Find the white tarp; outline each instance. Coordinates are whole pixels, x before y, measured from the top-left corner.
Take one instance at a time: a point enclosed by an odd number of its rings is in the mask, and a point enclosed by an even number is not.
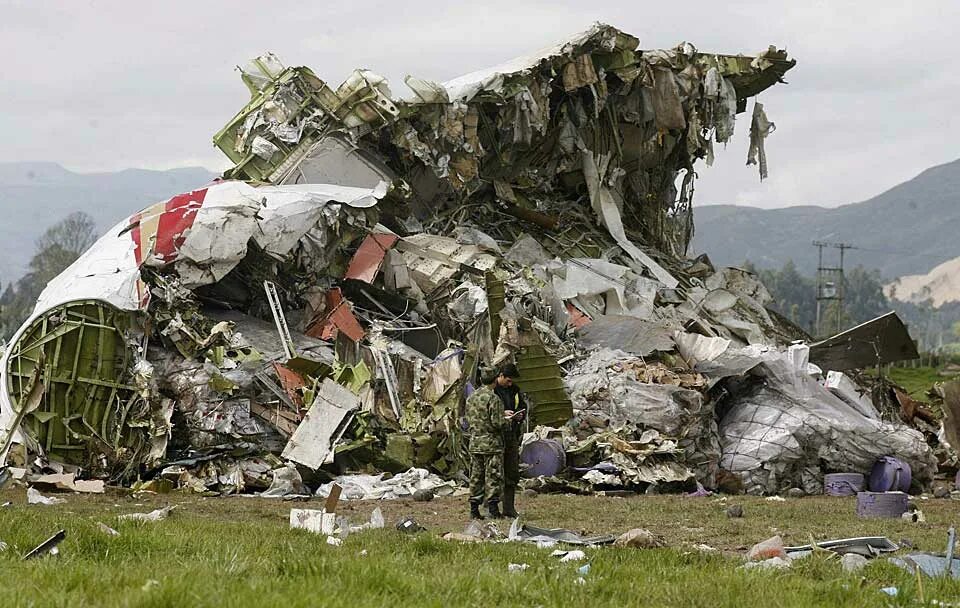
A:
[[[740,359],[754,360],[749,372],[760,379],[752,387],[736,397],[718,425],[722,449],[721,467],[741,476],[749,493],[777,493],[798,483],[807,493],[819,493],[822,488],[822,465],[831,470],[868,472],[879,456],[894,455],[910,464],[915,479],[929,481],[936,468],[936,461],[921,432],[903,425],[870,418],[835,395],[809,375],[805,361],[791,353],[753,348],[748,354],[748,349],[730,350],[715,360],[719,363],[725,358],[738,358],[721,375],[726,375],[736,368],[743,369]]]

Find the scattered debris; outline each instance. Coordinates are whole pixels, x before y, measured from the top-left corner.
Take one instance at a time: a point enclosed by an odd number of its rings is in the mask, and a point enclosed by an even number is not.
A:
[[[112,528],[101,522],[97,522],[97,526],[100,531],[110,536],[119,536],[120,534],[118,531]]]
[[[103,480],[77,480],[74,473],[64,473],[62,474],[49,474],[37,476],[33,476],[29,478],[30,483],[36,486],[59,490],[71,491],[81,493],[103,493],[105,484]]]
[[[154,522],[166,519],[175,508],[176,510],[176,505],[172,505],[164,508],[157,509],[148,513],[135,513],[122,515],[118,516],[118,520],[144,522]]]
[[[524,564],[509,563],[507,570],[512,573],[523,572],[529,568],[529,564],[523,563]]]
[[[853,553],[870,558],[876,557],[884,553],[894,552],[900,549],[899,545],[885,537],[859,537],[852,538],[822,541],[812,545],[785,547],[786,553],[793,558],[813,551],[814,546],[821,549],[829,550],[842,555]]]
[[[525,524],[521,525],[517,523],[515,530],[510,530],[516,533],[510,535],[510,539],[533,543],[543,546],[547,546],[558,543],[579,546],[605,545],[614,543],[617,537],[608,535],[585,537],[572,531],[563,529],[543,529]]]
[[[586,554],[580,550],[562,551],[564,550],[556,550],[550,554],[551,556],[560,558],[560,562],[580,561],[586,559]]]
[[[869,562],[868,558],[856,553],[847,553],[842,556],[840,561],[843,571],[853,573],[858,572],[866,566]]]
[[[923,553],[916,553],[889,559],[892,563],[915,574],[921,572],[931,577],[951,577],[955,579],[960,579],[960,559],[956,559],[956,529],[951,527],[948,531],[946,552],[944,557]]]
[[[788,558],[781,536],[775,536],[771,538],[756,544],[749,550],[746,557],[747,561],[757,561],[766,560],[772,558]]]
[[[485,540],[479,537],[464,533],[454,532],[450,532],[445,534],[442,538],[445,540],[457,541],[462,542],[482,542]]]
[[[428,491],[435,495],[451,495],[457,485],[425,470],[413,468],[403,473],[391,476],[380,475],[349,475],[338,477],[332,482],[319,486],[316,496],[327,496],[334,485],[342,487],[342,498],[346,500],[372,500],[412,498],[417,491]]]
[[[744,510],[741,504],[735,504],[729,506],[726,511],[727,517],[730,518],[742,518],[744,514]]]
[[[396,525],[396,530],[406,533],[414,533],[426,531],[426,528],[419,524],[416,520],[411,517],[403,517]]]
[[[303,529],[320,534],[333,535],[336,523],[336,513],[323,510],[309,509],[291,509],[289,519],[291,529]]]
[[[451,496],[465,477],[469,436],[461,426],[462,408],[480,365],[516,364],[530,408],[522,450],[526,490],[595,493],[685,492],[699,497],[732,486],[751,494],[819,495],[828,471],[866,471],[878,457],[893,455],[910,466],[919,487],[929,486],[939,462],[923,431],[876,414],[884,409],[852,369],[913,357],[917,354],[900,320],[890,314],[809,346],[803,332],[766,308],[773,298],[754,275],[740,268],[714,268],[708,257],[686,258],[693,231],[693,193],[698,161],[712,164],[715,145],[731,142],[737,115],[796,64],[773,46],[755,56],[704,54],[688,43],[666,50],[642,50],[638,38],[603,23],[539,53],[441,83],[408,76],[409,98],[394,98],[384,78],[362,68],[333,88],[306,67],[285,67],[273,54],[259,57],[240,70],[252,98],[213,140],[234,165],[217,182],[148,207],[118,223],[43,291],[32,314],[0,357],[0,464],[12,442],[29,454],[30,471],[65,489],[99,492],[106,482],[156,491],[178,487],[205,494],[257,493],[267,497],[326,496],[337,483],[345,500]],[[767,175],[765,138],[774,130],[762,104],[753,102],[749,160]],[[572,532],[526,528],[517,535],[540,542],[588,542]]]
[[[430,489],[421,489],[415,491],[413,495],[413,500],[420,502],[428,502],[434,499],[434,492]]]
[[[27,487],[27,503],[30,504],[51,505],[62,504],[67,502],[65,499],[56,497],[48,497],[43,495],[38,491],[32,487]]]
[[[643,528],[635,528],[620,535],[614,542],[614,546],[638,548],[639,549],[657,548],[666,546],[665,539]]]
[[[759,561],[754,561],[748,562],[740,567],[747,570],[753,569],[772,570],[789,569],[792,565],[792,561],[788,558],[784,557],[777,556]]]
[[[35,559],[47,555],[59,555],[58,545],[65,539],[66,535],[65,530],[60,530],[48,539],[23,556],[23,560]]]

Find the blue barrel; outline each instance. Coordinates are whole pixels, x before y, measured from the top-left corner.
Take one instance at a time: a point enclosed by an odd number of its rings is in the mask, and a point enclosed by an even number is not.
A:
[[[872,469],[869,480],[869,489],[874,492],[884,492],[893,491],[908,492],[911,484],[912,474],[910,464],[889,455],[878,459]]]
[[[856,513],[859,518],[899,518],[907,511],[909,496],[902,492],[858,492],[857,497]]]
[[[562,444],[558,441],[550,439],[534,440],[522,448],[520,456],[521,462],[527,465],[526,472],[527,477],[552,476],[562,471],[565,466],[565,454]]]
[[[859,473],[833,473],[824,476],[824,494],[831,496],[854,496],[863,490],[865,481],[864,475]]]

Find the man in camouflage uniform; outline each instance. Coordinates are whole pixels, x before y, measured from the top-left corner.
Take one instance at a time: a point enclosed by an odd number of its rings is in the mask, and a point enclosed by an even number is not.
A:
[[[501,401],[505,414],[509,419],[503,429],[504,445],[504,485],[502,498],[503,514],[508,517],[518,517],[515,505],[515,497],[520,478],[519,466],[520,460],[520,447],[522,435],[521,424],[527,413],[527,405],[521,392],[513,381],[520,376],[519,371],[515,364],[509,363],[500,367],[494,388],[494,392]]]
[[[470,476],[470,510],[472,518],[483,518],[479,509],[485,498],[489,513],[492,518],[500,518],[499,504],[503,479],[503,455],[504,451],[503,430],[509,423],[505,418],[502,403],[493,390],[496,383],[497,370],[483,369],[481,373],[481,382],[483,386],[471,395],[466,401],[466,413],[469,437],[469,451],[471,455]]]

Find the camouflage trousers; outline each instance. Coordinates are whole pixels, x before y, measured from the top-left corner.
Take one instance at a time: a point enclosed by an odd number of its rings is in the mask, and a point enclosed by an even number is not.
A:
[[[503,482],[503,455],[500,451],[495,453],[471,453],[470,470],[470,503],[481,503],[485,501],[500,501]]]
[[[520,479],[520,473],[519,469],[520,459],[520,438],[518,432],[512,429],[504,432],[504,456],[503,460],[504,474],[504,485],[515,490],[519,483]]]

